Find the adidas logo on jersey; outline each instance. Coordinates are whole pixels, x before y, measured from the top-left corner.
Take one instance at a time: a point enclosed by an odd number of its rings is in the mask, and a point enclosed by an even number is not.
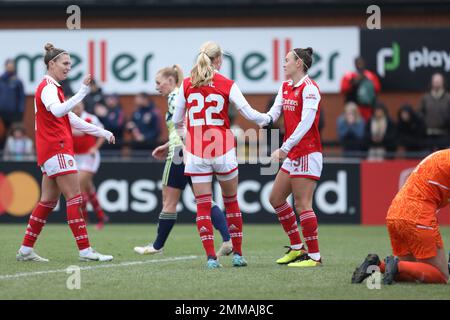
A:
[[[232,223],[229,227],[229,231],[239,230],[238,229],[234,224],[233,224]]]
[[[209,231],[208,228],[207,228],[204,226],[202,226],[199,231],[201,233],[208,232]]]

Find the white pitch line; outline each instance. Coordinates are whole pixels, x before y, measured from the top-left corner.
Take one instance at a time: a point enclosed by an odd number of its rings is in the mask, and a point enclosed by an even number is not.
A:
[[[92,266],[80,267],[80,270],[91,270],[105,268],[109,268],[129,266],[148,264],[162,262],[168,262],[184,260],[192,260],[198,258],[197,256],[190,255],[192,256],[183,256],[170,258],[150,260],[140,261],[133,261],[125,262],[117,264],[107,264]],[[58,273],[66,273],[68,269],[58,269],[54,270],[38,271],[35,272],[21,273],[6,275],[0,275],[0,280],[4,280],[16,278],[32,276],[45,274]],[[85,263],[84,261],[79,263]]]

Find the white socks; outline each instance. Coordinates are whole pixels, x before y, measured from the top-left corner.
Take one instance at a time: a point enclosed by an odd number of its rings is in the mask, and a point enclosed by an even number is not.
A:
[[[33,250],[33,248],[31,247],[24,246],[22,245],[19,250],[21,254],[22,253],[23,255],[27,255],[30,254]]]
[[[289,246],[292,247],[290,248],[297,251],[302,249],[303,248],[303,244],[299,244],[297,245],[293,245]]]
[[[92,250],[92,248],[90,247],[79,251],[80,256],[85,256],[89,254]]]
[[[308,253],[309,257],[316,261],[319,261],[321,257],[320,253],[309,253],[309,255]]]

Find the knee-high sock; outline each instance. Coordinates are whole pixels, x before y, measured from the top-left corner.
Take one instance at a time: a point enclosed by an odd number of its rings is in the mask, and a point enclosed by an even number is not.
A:
[[[159,216],[157,235],[156,239],[153,244],[153,247],[158,250],[165,246],[164,245],[177,219],[177,213],[171,213],[161,212]]]
[[[79,249],[80,250],[86,249],[90,247],[86,226],[86,224],[82,216],[81,211],[82,198],[81,194],[67,200],[66,207],[67,205],[67,218],[69,226],[71,229],[76,242]]]
[[[439,269],[429,264],[420,262],[403,261],[399,261],[398,266],[398,273],[395,280],[400,281],[409,281],[407,282],[415,281],[424,283],[446,284],[447,280],[443,274],[441,273]]]
[[[304,239],[307,245],[308,249],[308,254],[319,254],[318,235],[318,227],[317,218],[313,210],[308,210],[300,213],[300,222]]]
[[[89,201],[89,197],[88,193],[84,192],[82,193],[82,197],[83,203],[82,201],[81,209],[82,215],[86,223],[89,221],[89,215],[87,209],[87,205]]]
[[[23,241],[22,245],[28,247],[33,247],[40,233],[46,222],[47,218],[50,213],[56,206],[57,202],[39,202],[33,210],[29,220]]]
[[[205,251],[208,258],[217,259],[214,247],[214,240],[213,227],[210,214],[211,214],[212,197],[211,194],[205,194],[196,197],[197,207],[197,219],[196,217],[197,228]]]
[[[232,196],[228,197],[223,195],[223,198],[225,207],[228,226],[229,231],[233,246],[233,252],[242,255],[242,251],[243,225],[242,216],[237,200],[237,195]]]
[[[99,203],[96,192],[94,191],[89,193],[89,200],[93,207],[95,213],[97,217],[100,222],[104,220],[105,215],[104,212]]]
[[[220,233],[224,242],[230,240],[230,235],[228,229],[226,218],[226,217],[223,211],[216,205],[214,205],[211,209],[211,217],[212,223],[214,226]]]
[[[302,245],[302,243],[299,232],[295,213],[290,205],[286,201],[285,203],[275,208],[276,213],[281,224],[284,230],[288,236],[290,240],[290,244],[295,246]]]

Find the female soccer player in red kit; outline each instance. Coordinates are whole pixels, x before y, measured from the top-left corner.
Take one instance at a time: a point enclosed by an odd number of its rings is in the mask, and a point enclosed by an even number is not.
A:
[[[100,154],[99,150],[105,140],[103,137],[96,137],[73,128],[72,131],[74,144],[75,160],[76,160],[79,172],[79,180],[83,199],[82,210],[85,221],[87,222],[88,213],[86,207],[88,202],[90,202],[96,215],[97,219],[96,229],[99,230],[103,229],[104,225],[109,219],[101,207],[98,200],[93,179],[100,165]],[[86,112],[83,102],[79,102],[73,110],[75,114],[85,121],[103,129],[103,125],[95,115]]]
[[[191,77],[184,80],[176,100],[176,106],[173,121],[178,131],[184,139],[184,121],[186,116],[187,130],[185,139],[186,143],[186,152],[185,175],[191,176],[197,204],[197,228],[208,259],[207,267],[212,269],[221,267],[217,260],[214,248],[214,239],[210,213],[212,202],[212,176],[216,175],[222,190],[228,226],[233,246],[233,255],[232,264],[237,267],[246,266],[246,262],[242,255],[242,218],[237,199],[238,171],[234,136],[230,129],[230,120],[228,116],[228,109],[230,102],[234,104],[239,112],[246,118],[253,121],[262,126],[270,121],[270,117],[252,109],[235,83],[231,80],[218,73],[223,61],[221,48],[216,43],[207,42],[201,48],[197,60],[191,72]]]
[[[277,161],[283,160],[282,166],[276,177],[270,197],[270,202],[277,214],[278,218],[290,240],[291,244],[286,255],[277,260],[277,264],[287,264],[291,267],[313,267],[322,265],[318,244],[317,219],[312,207],[312,202],[316,181],[320,179],[322,168],[322,149],[318,127],[320,112],[320,102],[321,98],[318,86],[308,75],[307,71],[311,67],[313,50],[309,48],[303,49],[297,48],[290,51],[285,57],[284,70],[290,80],[282,83],[275,101],[268,113],[275,122],[283,111],[284,116],[285,134],[283,145],[272,154],[272,158]],[[296,216],[292,208],[285,199],[292,193],[294,197],[296,210],[299,214],[302,231],[308,250],[307,253],[299,235]]]
[[[109,261],[114,258],[109,255],[103,255],[95,251],[90,245],[85,222],[81,213],[82,198],[79,185],[77,167],[74,156],[71,126],[86,133],[99,137],[104,137],[109,143],[114,143],[115,139],[112,133],[97,127],[82,120],[70,111],[89,93],[90,74],[86,77],[80,90],[69,100],[65,101],[63,91],[59,82],[66,79],[71,67],[71,60],[68,52],[64,50],[55,48],[52,44],[46,44],[44,60],[48,70],[47,74],[38,87],[35,96],[35,113],[36,147],[38,163],[43,173],[41,198],[31,214],[23,242],[16,256],[17,261],[35,261],[44,262],[48,261],[35,253],[33,247],[45,223],[48,216],[55,206],[62,192],[66,200],[68,225],[71,229],[79,250],[79,258],[83,261]]]

